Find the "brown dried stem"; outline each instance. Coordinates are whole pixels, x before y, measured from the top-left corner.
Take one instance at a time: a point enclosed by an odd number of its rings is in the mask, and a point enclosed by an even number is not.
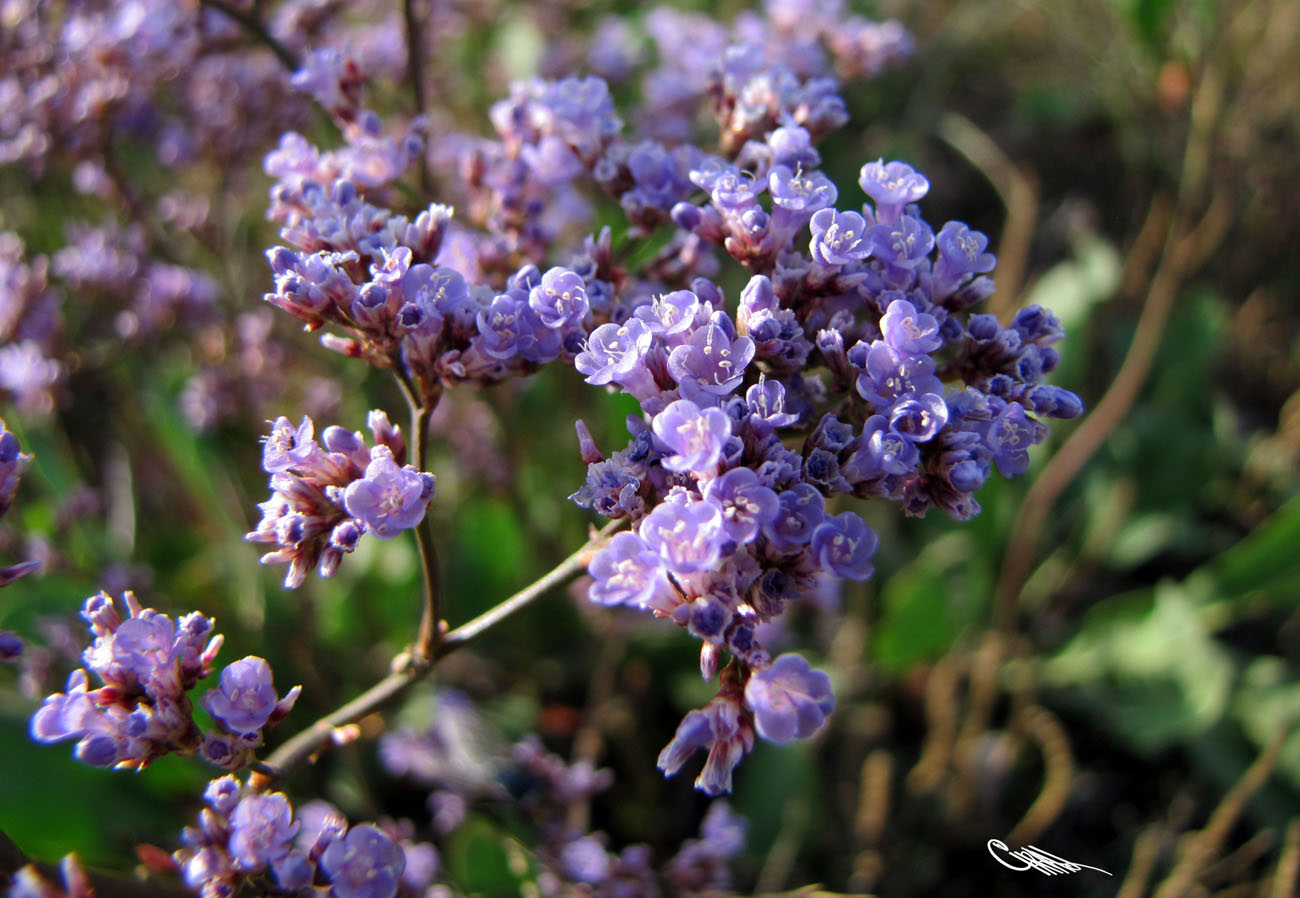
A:
[[[955,113],[947,113],[939,124],[939,136],[968,159],[985,177],[997,191],[1006,211],[1001,241],[998,247],[998,263],[995,292],[987,304],[988,311],[1002,319],[1014,308],[1021,291],[1037,219],[1038,193],[1033,176],[1017,167],[991,137],[968,119]]]
[[[1280,725],[1265,748],[1214,810],[1203,830],[1185,835],[1181,841],[1178,859],[1173,869],[1154,894],[1156,898],[1178,898],[1186,893],[1203,870],[1217,857],[1228,834],[1237,821],[1248,799],[1266,783],[1278,762],[1288,729]]]
[[[1207,255],[1226,230],[1228,218],[1226,201],[1217,197],[1194,225],[1192,215],[1204,191],[1212,133],[1222,102],[1223,86],[1212,67],[1205,70],[1192,109],[1175,211],[1165,237],[1158,266],[1151,280],[1130,347],[1110,387],[1033,483],[1019,511],[1005,555],[997,589],[995,626],[1006,632],[1014,627],[1019,596],[1031,569],[1038,538],[1057,499],[1128,414],[1137,399],[1151,369],[1178,292],[1185,278]]]

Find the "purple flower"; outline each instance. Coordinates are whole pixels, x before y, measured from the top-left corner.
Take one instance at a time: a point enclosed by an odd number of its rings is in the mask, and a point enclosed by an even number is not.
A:
[[[24,646],[21,638],[11,631],[0,630],[0,663],[16,661],[22,655]]]
[[[706,499],[719,505],[722,510],[722,526],[726,538],[744,544],[753,541],[761,526],[773,522],[780,510],[780,502],[775,492],[763,485],[758,476],[752,469],[743,467],[730,470],[710,482],[705,489]]]
[[[204,800],[214,811],[223,816],[228,816],[238,803],[242,793],[242,787],[238,780],[232,775],[226,775],[210,781],[204,792]]]
[[[230,816],[231,831],[229,845],[230,853],[237,867],[247,872],[261,872],[268,865],[289,853],[292,840],[300,825],[292,819],[292,806],[282,793],[245,795],[239,802]]]
[[[918,449],[914,442],[900,435],[890,427],[888,419],[881,415],[874,415],[864,423],[863,432],[858,441],[858,448],[841,467],[841,473],[852,482],[872,480],[885,475],[902,475],[913,469],[920,457]]]
[[[771,153],[773,164],[796,168],[813,169],[821,163],[820,155],[812,145],[809,132],[804,128],[790,122],[769,132],[766,141]]]
[[[389,448],[384,445],[371,448],[371,460],[362,479],[351,482],[344,491],[344,504],[349,514],[365,523],[368,531],[380,539],[388,539],[396,535],[398,531],[415,527],[423,519],[427,505],[435,495],[434,475],[417,471],[413,465],[398,467]]]
[[[21,447],[17,437],[7,427],[0,418],[0,515],[4,514],[11,506],[26,466],[31,460],[32,456],[21,452]]]
[[[296,700],[301,688],[297,687],[287,695],[282,706],[275,690],[270,665],[261,657],[249,656],[227,666],[221,673],[219,689],[209,690],[204,699],[204,707],[230,732],[238,734],[253,734],[261,730],[276,712],[286,713]]]
[[[687,384],[714,396],[724,396],[737,388],[743,379],[745,369],[754,356],[756,347],[749,337],[734,337],[719,323],[711,322],[692,334],[690,343],[675,347],[669,355],[668,372],[685,390]]]
[[[569,842],[561,849],[560,860],[565,872],[569,878],[575,881],[595,885],[605,882],[610,873],[611,863],[609,854],[599,840],[593,836],[588,835],[573,841]]]
[[[654,434],[674,454],[662,460],[663,467],[673,471],[693,473],[700,477],[712,476],[731,431],[731,420],[722,409],[712,408],[702,410],[693,401],[682,399],[671,403],[652,420]]]
[[[579,323],[589,312],[589,304],[584,282],[581,276],[565,268],[555,267],[550,269],[543,275],[540,283],[532,287],[528,296],[528,304],[545,326],[559,329]]]
[[[697,749],[706,747],[709,753],[705,765],[695,783],[696,787],[713,796],[731,791],[733,770],[745,752],[752,748],[754,735],[753,725],[742,711],[736,697],[721,694],[702,709],[692,710],[684,717],[673,738],[658,756],[657,765],[668,776],[674,776]]]
[[[889,414],[890,426],[895,433],[913,442],[925,442],[933,438],[947,423],[948,415],[948,407],[942,397],[934,393],[921,393],[900,401],[893,406]]]
[[[884,224],[891,225],[897,222],[904,208],[909,204],[919,201],[929,190],[929,181],[906,163],[895,161],[887,163],[878,160],[864,165],[860,172],[859,182],[864,192],[875,201],[877,220]]]
[[[722,172],[711,177],[697,177],[697,170],[692,170],[691,181],[709,190],[714,206],[725,212],[737,212],[754,206],[758,194],[761,190],[751,175],[728,165]]]
[[[895,299],[889,305],[880,322],[880,326],[885,342],[900,354],[906,356],[922,355],[933,352],[942,346],[944,340],[939,333],[939,323],[933,315],[918,312],[912,303],[904,299]]]
[[[394,898],[405,863],[404,855],[400,847],[376,827],[368,824],[351,827],[345,837],[333,842],[325,849],[320,861],[321,867],[330,880],[333,895],[339,898]]]
[[[636,319],[643,321],[653,335],[662,339],[671,338],[683,333],[693,326],[701,304],[699,298],[694,292],[687,290],[678,290],[654,298],[650,304],[637,307],[634,313]],[[667,343],[674,344],[679,341],[667,339]]]
[[[806,483],[798,483],[792,488],[778,495],[780,507],[775,519],[762,528],[770,543],[777,551],[786,554],[797,552],[811,540],[814,530],[825,518],[825,499],[816,488]]]
[[[1025,415],[1024,407],[1017,403],[1010,403],[987,425],[985,441],[993,452],[993,460],[1003,476],[1011,476],[1025,472],[1029,466],[1028,448],[1040,442],[1045,432],[1044,426]]]
[[[971,229],[962,222],[949,221],[942,228],[937,238],[939,257],[934,266],[934,275],[936,299],[948,296],[971,274],[987,273],[996,267],[997,259],[995,255],[985,251],[988,245],[988,237],[982,233]]]
[[[910,215],[903,215],[897,221],[888,224],[881,222],[870,228],[868,234],[874,257],[896,268],[911,270],[921,265],[933,248],[935,239],[932,229],[926,222]]]
[[[780,428],[795,423],[800,415],[786,410],[786,390],[781,382],[767,379],[761,375],[758,383],[752,386],[746,392],[746,405],[749,411],[751,427],[755,422],[760,422],[768,429]]]
[[[293,850],[272,862],[272,868],[277,884],[284,890],[294,892],[305,889],[311,885],[315,877],[316,867],[305,853],[299,850]]]
[[[907,356],[900,353],[883,341],[876,341],[867,347],[860,343],[850,352],[850,360],[860,368],[865,368],[856,381],[857,390],[864,398],[880,407],[888,407],[900,398],[919,393],[942,394],[943,384],[935,375],[935,362],[929,355]],[[865,347],[864,353],[857,347]]]
[[[622,324],[609,323],[601,325],[593,330],[588,339],[587,347],[574,358],[575,369],[586,376],[586,383],[600,385],[612,382],[620,383],[629,378],[637,369],[642,368],[653,339],[652,330],[639,318],[630,318]]]
[[[784,743],[809,737],[822,725],[835,706],[829,676],[823,672],[811,669],[809,663],[800,655],[788,653],[779,657],[768,667],[753,674],[745,688],[745,701],[754,713],[755,727],[759,735],[771,742]]]
[[[844,512],[834,517],[829,517],[814,530],[811,546],[812,553],[824,570],[844,579],[861,580],[868,579],[873,571],[871,560],[878,543],[877,536],[865,523],[860,516],[853,512]]]
[[[331,804],[322,800],[314,800],[300,806],[298,810],[298,817],[301,827],[297,840],[297,848],[303,851],[311,858],[317,860],[327,847],[342,839],[348,828],[347,819],[340,811]]]
[[[169,617],[156,612],[146,613],[123,622],[109,638],[99,640],[84,653],[83,658],[88,667],[103,678],[107,684],[129,688],[138,685],[154,697],[178,695],[181,690],[179,679],[179,658],[175,650],[175,626]]]
[[[723,539],[721,510],[711,502],[684,499],[683,501],[667,501],[657,506],[640,522],[639,534],[649,548],[658,553],[672,571],[683,574],[711,568],[718,560]]]
[[[263,449],[263,468],[268,473],[275,473],[288,470],[302,463],[316,447],[313,437],[314,427],[312,420],[305,415],[296,429],[286,417],[280,416],[272,424],[270,433],[264,438]]]
[[[787,165],[776,165],[768,175],[769,189],[774,207],[796,214],[801,221],[805,221],[817,211],[833,206],[837,198],[837,190],[833,182],[821,171],[801,172],[792,171]]]
[[[871,244],[865,239],[869,226],[865,218],[856,212],[842,212],[829,208],[817,210],[810,220],[811,239],[810,251],[815,260],[829,266],[839,266],[866,259],[871,254]]]
[[[661,557],[635,533],[621,532],[613,537],[607,546],[594,555],[588,569],[593,581],[588,596],[596,603],[609,606],[622,604],[652,608],[658,607],[657,597],[669,590]]]

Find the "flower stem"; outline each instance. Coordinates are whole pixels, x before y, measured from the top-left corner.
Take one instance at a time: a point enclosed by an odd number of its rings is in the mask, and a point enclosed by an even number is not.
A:
[[[414,649],[414,657],[419,664],[431,664],[437,649],[442,601],[439,564],[432,529],[432,519],[427,513],[424,521],[414,530],[424,586],[422,612]],[[410,411],[410,460],[417,470],[424,471],[426,463],[426,440],[430,418],[441,397],[441,387],[435,387],[428,392],[418,391],[402,371],[399,361],[393,368],[396,379]]]
[[[599,531],[591,534],[587,542],[550,572],[480,616],[447,633],[434,647],[433,653],[427,659],[405,651],[394,659],[392,672],[358,696],[298,733],[280,746],[256,769],[255,776],[267,783],[286,777],[294,768],[321,752],[335,740],[335,732],[340,728],[356,722],[395,701],[426,676],[441,657],[461,647],[583,570],[593,555],[625,521],[612,521]]]

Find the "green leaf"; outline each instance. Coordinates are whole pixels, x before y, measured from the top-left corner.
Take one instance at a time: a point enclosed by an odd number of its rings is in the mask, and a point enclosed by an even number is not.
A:
[[[1234,598],[1277,586],[1289,587],[1277,589],[1280,595],[1287,597],[1289,605],[1300,601],[1300,534],[1300,497],[1295,497],[1246,537],[1205,566],[1204,570],[1214,581],[1218,595],[1222,598]]]
[[[1278,726],[1285,726],[1291,730],[1284,743],[1278,769],[1295,787],[1300,788],[1300,729],[1295,728],[1300,719],[1300,684],[1290,674],[1284,661],[1276,657],[1256,657],[1246,668],[1241,678],[1241,683],[1233,702],[1233,714],[1252,743],[1260,749],[1269,742]]]
[[[452,835],[446,854],[450,872],[466,894],[494,898],[514,898],[520,894],[520,885],[531,878],[531,871],[527,860],[519,846],[504,832],[498,829],[481,816],[471,816]]]
[[[1196,598],[1181,584],[1163,583],[1151,593],[1139,593],[1113,598],[1105,607],[1089,615],[1077,635],[1042,667],[1043,683],[1066,690],[1142,751],[1155,752],[1206,731],[1224,716],[1234,676],[1234,665],[1225,648],[1214,639]]]

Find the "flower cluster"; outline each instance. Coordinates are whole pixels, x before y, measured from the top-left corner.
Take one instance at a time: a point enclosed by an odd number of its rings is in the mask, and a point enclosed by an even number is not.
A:
[[[632,444],[605,459],[580,423],[579,436],[589,476],[573,500],[608,517],[633,521],[590,564],[592,600],[605,605],[631,605],[672,620],[702,640],[701,671],[710,681],[730,654],[717,699],[686,717],[658,764],[672,775],[697,747],[710,753],[697,785],[713,795],[730,788],[732,769],[757,734],[777,742],[814,734],[834,706],[827,677],[793,654],[773,661],[755,635],[793,600],[810,593],[819,575],[861,580],[870,576],[877,537],[854,511],[831,513],[826,502],[838,494],[890,499],[915,516],[936,505],[959,520],[979,512],[973,494],[995,468],[1006,477],[1027,470],[1029,448],[1048,434],[1039,417],[1073,418],[1083,410],[1077,396],[1041,381],[1056,366],[1060,323],[1042,307],[1023,308],[1007,327],[968,308],[993,291],[987,238],[960,222],[949,222],[936,234],[915,205],[929,190],[928,180],[902,162],[865,164],[858,182],[874,204],[840,212],[837,187],[816,165],[811,131],[787,123],[767,132],[748,169],[715,157],[704,157],[689,176],[710,195],[708,204],[678,203],[673,222],[725,250],[753,272],[732,318],[715,283],[699,277],[686,289],[614,306],[613,320],[594,328],[574,367],[592,384],[616,388],[638,399],[645,416],[629,418]],[[787,448],[780,432],[802,432],[801,450]],[[799,248],[800,233],[810,234],[806,253]]]
[[[82,613],[95,640],[83,653],[84,668],[76,669],[68,679],[66,692],[49,695],[31,719],[31,736],[40,742],[77,741],[76,758],[95,766],[141,769],[168,752],[188,755],[200,752],[210,763],[233,770],[249,764],[262,743],[263,730],[285,718],[302,688],[295,687],[281,699],[276,693],[267,661],[251,655],[224,668],[218,686],[200,699],[216,726],[204,735],[196,724],[189,692],[210,673],[224,637],[213,634],[214,622],[197,611],[175,620],[151,608],[143,608],[130,591],[123,595],[125,620],[110,596],[100,593],[86,600]],[[90,689],[91,672],[104,683],[100,688]]]
[[[844,120],[844,104],[833,98],[832,72],[844,78],[870,77],[905,60],[914,52],[911,38],[898,21],[874,22],[857,15],[845,16],[842,3],[774,0],[765,4],[765,15],[749,12],[741,13],[730,28],[704,14],[685,12],[664,6],[653,8],[644,22],[658,50],[659,66],[646,75],[643,90],[646,99],[637,121],[653,137],[674,143],[691,139],[700,102],[711,98],[724,144],[734,150],[754,134],[770,130],[783,106],[794,108],[801,119],[833,127]],[[747,45],[747,63],[734,58],[720,67],[719,63],[735,45]]]
[[[406,445],[401,433],[382,411],[371,411],[368,423],[376,444],[368,447],[363,435],[334,425],[326,428],[317,442],[312,420],[305,416],[297,428],[285,417],[275,420],[263,446],[263,469],[270,475],[271,499],[259,505],[263,513],[256,529],[245,536],[250,541],[276,547],[262,556],[262,563],[289,563],[284,586],[294,589],[303,583],[308,572],[319,567],[321,577],[333,576],[344,554],[352,552],[363,534],[369,533],[381,541],[420,524],[436,490],[435,477],[404,462]]]
[[[128,138],[152,149],[159,164],[177,167],[199,154],[226,162],[241,160],[276,133],[303,119],[307,104],[295,104],[275,58],[263,52],[248,52],[230,40],[232,22],[218,12],[196,10],[161,0],[52,7],[34,0],[14,0],[6,5],[6,26],[0,42],[0,165],[21,162],[39,174],[54,160],[76,161],[78,186],[99,193],[109,180],[100,151],[112,139]]]
[[[243,785],[233,776],[225,776],[210,782],[204,796],[207,807],[200,813],[198,827],[187,827],[182,834],[183,847],[173,854],[186,884],[205,898],[228,898],[253,879],[274,881],[274,894],[293,896],[327,896],[331,898],[388,898],[426,895],[438,869],[438,854],[431,844],[413,842],[397,833],[397,825],[379,826],[367,823],[349,826],[345,817],[334,807],[318,800],[295,810],[284,793],[260,791]]]

